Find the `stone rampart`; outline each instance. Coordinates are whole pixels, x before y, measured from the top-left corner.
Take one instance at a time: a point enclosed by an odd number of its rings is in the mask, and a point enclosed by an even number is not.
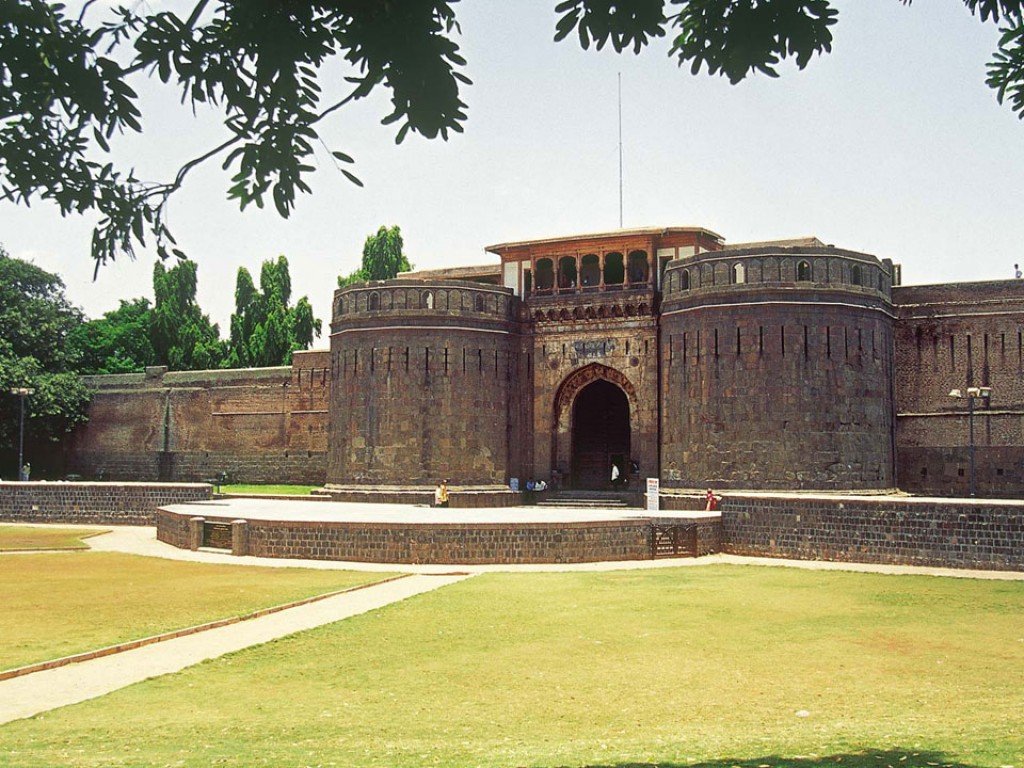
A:
[[[212,487],[206,484],[168,484],[85,482],[0,482],[0,520],[8,522],[115,525],[154,525],[156,509],[164,506],[211,499]]]
[[[170,372],[163,368],[151,368],[144,374],[86,377],[87,383],[95,388],[89,422],[77,429],[64,443],[66,472],[88,478],[119,480],[206,481],[226,472],[232,482],[321,484],[326,478],[328,411],[331,377],[328,351],[295,352],[291,367],[204,371]]]
[[[918,494],[968,495],[970,482],[969,453],[970,432],[969,401],[949,397],[955,388],[966,394],[968,387],[991,387],[991,397],[974,399],[974,435],[977,494],[992,497],[1018,497],[1024,487],[1024,282],[1017,280],[976,283],[902,287],[893,290],[897,314],[895,340],[895,389],[897,476],[899,488]]]

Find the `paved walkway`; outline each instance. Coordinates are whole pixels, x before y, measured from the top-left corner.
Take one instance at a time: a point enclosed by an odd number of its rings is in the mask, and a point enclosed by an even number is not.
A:
[[[0,682],[0,724],[97,697],[151,677],[172,673],[203,661],[302,631],[348,618],[468,578],[467,574],[442,576],[415,575],[360,589],[258,618],[252,619],[97,659],[34,673]]]
[[[469,578],[473,574],[488,572],[601,571],[711,565],[721,563],[901,574],[921,574],[965,578],[1024,580],[1024,572],[969,571],[956,569],[789,560],[715,555],[699,558],[572,564],[442,566],[436,565],[421,566],[238,557],[218,552],[181,550],[158,541],[153,527],[113,527],[109,533],[87,539],[92,549],[200,562],[257,565],[265,567],[298,567],[357,570],[373,572],[398,571],[412,575],[264,616],[84,662],[38,672],[0,682],[0,724],[94,698],[151,677],[175,672],[200,662],[315,627],[338,621]],[[60,526],[95,528],[99,526]]]

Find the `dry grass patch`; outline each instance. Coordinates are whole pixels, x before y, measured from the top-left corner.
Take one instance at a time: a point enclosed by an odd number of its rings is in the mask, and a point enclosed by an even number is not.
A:
[[[23,551],[60,549],[64,550],[89,549],[84,539],[106,532],[106,529],[79,529],[52,527],[5,525],[0,525],[0,551]]]
[[[943,765],[992,768],[1024,764],[1024,583],[719,566],[642,572],[488,575],[121,691],[96,701],[0,728],[0,746],[17,766],[311,766],[701,766],[705,768],[842,765],[848,768],[925,768]]]
[[[86,552],[82,553],[45,553],[0,557],[0,669],[8,669],[232,616],[385,578],[387,574],[289,568],[273,568],[181,562],[114,553]]]

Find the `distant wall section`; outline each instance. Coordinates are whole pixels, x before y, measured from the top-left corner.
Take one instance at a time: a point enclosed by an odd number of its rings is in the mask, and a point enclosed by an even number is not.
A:
[[[328,404],[330,395],[330,355],[325,351],[295,352],[291,367],[184,372],[171,372],[155,367],[142,374],[87,377],[87,383],[97,390],[90,407],[90,421],[76,430],[64,443],[66,471],[90,479],[184,481],[207,480],[225,471],[233,482],[323,483],[326,469]]]
[[[973,387],[991,387],[991,398],[975,399],[974,428],[976,490],[978,496],[1019,497],[1024,489],[1024,280],[1011,280],[977,283],[900,287],[893,291],[898,313],[896,328],[896,438],[899,487],[912,493],[951,496],[967,496],[970,482],[969,452],[970,432],[968,400],[949,397],[952,390]]]

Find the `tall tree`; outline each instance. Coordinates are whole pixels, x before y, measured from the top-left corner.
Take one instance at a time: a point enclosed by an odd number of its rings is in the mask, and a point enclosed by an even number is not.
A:
[[[154,267],[153,286],[155,299],[150,329],[152,345],[158,361],[173,370],[199,370],[219,367],[225,357],[225,344],[220,340],[218,326],[210,322],[208,315],[203,314],[196,300],[197,284],[197,264],[191,261],[182,261],[168,270],[161,261],[157,261]]]
[[[60,277],[22,260],[12,258],[0,246],[0,463],[5,477],[16,477],[17,452],[22,404],[18,396],[11,394],[11,389],[25,387],[35,390],[26,400],[25,445],[37,445],[56,441],[77,424],[86,421],[90,392],[74,371],[77,361],[68,350],[67,338],[83,320],[82,312],[68,303]]]
[[[390,228],[381,226],[376,234],[368,236],[364,244],[360,268],[345,277],[339,276],[337,286],[342,287],[352,283],[373,280],[385,280],[393,278],[400,272],[412,270],[412,266],[404,253],[404,243],[399,229],[397,225]]]
[[[307,297],[303,296],[294,307],[290,307],[291,285],[289,266],[286,256],[280,255],[277,260],[268,260],[263,263],[260,276],[260,291],[256,290],[250,273],[243,267],[239,268],[236,283],[236,308],[231,318],[230,349],[227,361],[228,367],[258,367],[284,365],[290,362],[292,352],[299,349],[307,349],[321,332],[321,321],[313,316],[312,307]]]
[[[83,374],[112,374],[142,371],[145,366],[157,364],[157,360],[151,338],[152,308],[148,299],[138,298],[130,301],[122,300],[118,309],[105,313],[102,318],[88,321],[77,326],[69,333],[68,344],[77,360],[77,369]]]
[[[432,138],[462,131],[466,115],[459,88],[470,81],[460,70],[465,63],[453,38],[459,29],[452,0],[410,2],[194,0],[186,16],[141,5],[107,9],[87,1],[76,18],[62,4],[39,0],[0,0],[0,198],[26,204],[36,196],[56,203],[64,215],[94,210],[102,217],[91,242],[97,266],[153,236],[159,256],[179,254],[165,217],[167,201],[196,166],[219,155],[232,180],[228,194],[244,208],[270,199],[282,217],[291,214],[298,193],[311,191],[306,181],[323,121],[338,109],[381,88],[390,91],[392,110],[382,123],[399,125],[396,138],[400,143],[410,131]],[[756,71],[776,77],[776,64],[790,57],[803,69],[815,55],[829,52],[838,12],[830,0],[561,0],[556,6],[555,40],[575,37],[581,46],[640,52],[652,39],[674,34],[669,55],[695,73],[704,68],[735,83]],[[210,107],[219,111],[228,139],[182,165],[173,179],[160,183],[145,182],[107,158],[114,133],[143,130],[138,98],[129,81],[148,74],[175,85],[189,108]],[[988,71],[987,84],[1023,118],[1024,112],[1024,0],[963,0],[967,11],[1000,27],[1001,37]],[[355,71],[351,91],[332,103],[322,102],[321,73],[334,58],[344,59]],[[350,156],[336,150],[332,155],[340,165],[353,162]],[[342,173],[358,184],[358,179],[339,165]]]

